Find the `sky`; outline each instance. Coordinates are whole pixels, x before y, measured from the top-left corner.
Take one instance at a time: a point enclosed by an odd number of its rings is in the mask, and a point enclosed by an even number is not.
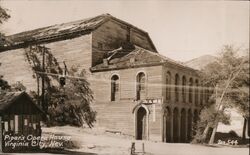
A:
[[[104,13],[108,13],[148,32],[159,53],[178,61],[186,61],[204,55],[216,55],[224,45],[230,44],[238,47],[249,48],[249,14],[250,10],[248,1],[179,1],[157,0],[69,0],[1,0],[0,5],[8,9],[11,17],[7,22],[3,24],[0,28],[7,35],[42,27],[96,16]]]

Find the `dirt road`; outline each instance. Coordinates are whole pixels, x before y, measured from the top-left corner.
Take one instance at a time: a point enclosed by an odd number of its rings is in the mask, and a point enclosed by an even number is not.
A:
[[[132,137],[122,135],[118,134],[108,133],[104,130],[100,128],[98,129],[91,129],[93,130],[88,129],[78,128],[66,126],[66,127],[43,128],[43,132],[48,133],[59,133],[64,135],[68,135],[72,136],[72,140],[76,142],[79,147],[78,149],[72,149],[69,151],[59,152],[55,151],[48,153],[36,153],[39,154],[66,154],[89,155],[130,155],[131,142],[135,142],[136,150],[138,152],[142,151],[142,143],[144,143],[145,150],[146,154],[155,155],[248,155],[249,153],[248,148],[237,148],[218,146],[220,147],[211,147],[199,145],[190,144],[174,143],[166,143],[146,141],[134,141]],[[25,155],[30,155],[26,153]]]

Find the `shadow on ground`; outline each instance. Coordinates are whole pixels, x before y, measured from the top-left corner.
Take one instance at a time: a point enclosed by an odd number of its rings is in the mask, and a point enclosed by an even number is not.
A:
[[[68,155],[66,154],[72,155],[70,154],[75,155],[98,155],[94,153],[81,152],[68,150],[57,150],[47,149],[49,150],[45,150],[41,151],[44,153],[59,154],[65,154]]]

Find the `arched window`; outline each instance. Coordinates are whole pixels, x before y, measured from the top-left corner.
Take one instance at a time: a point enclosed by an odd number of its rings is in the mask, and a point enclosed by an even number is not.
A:
[[[195,105],[198,105],[198,91],[199,83],[197,79],[195,81]]]
[[[118,99],[119,85],[119,77],[117,75],[113,75],[111,79],[111,101],[114,101]]]
[[[194,79],[190,78],[189,83],[189,102],[192,103],[193,101],[193,80]]]
[[[186,102],[186,78],[187,77],[183,76],[182,81],[182,96],[183,102]]]
[[[179,76],[177,73],[175,76],[175,101],[178,102],[179,100],[179,80],[180,82]]]
[[[169,72],[167,72],[166,77],[166,99],[169,100],[171,99],[171,73]]]
[[[145,85],[146,80],[145,75],[143,72],[140,72],[137,76],[137,83],[136,81],[137,85],[136,96],[137,100],[145,99],[146,90]]]

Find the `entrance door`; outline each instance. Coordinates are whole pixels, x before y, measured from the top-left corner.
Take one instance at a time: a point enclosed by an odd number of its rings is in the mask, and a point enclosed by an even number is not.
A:
[[[147,124],[146,111],[143,107],[140,107],[137,112],[137,138],[135,139],[140,140],[142,140],[146,139],[146,126]]]

